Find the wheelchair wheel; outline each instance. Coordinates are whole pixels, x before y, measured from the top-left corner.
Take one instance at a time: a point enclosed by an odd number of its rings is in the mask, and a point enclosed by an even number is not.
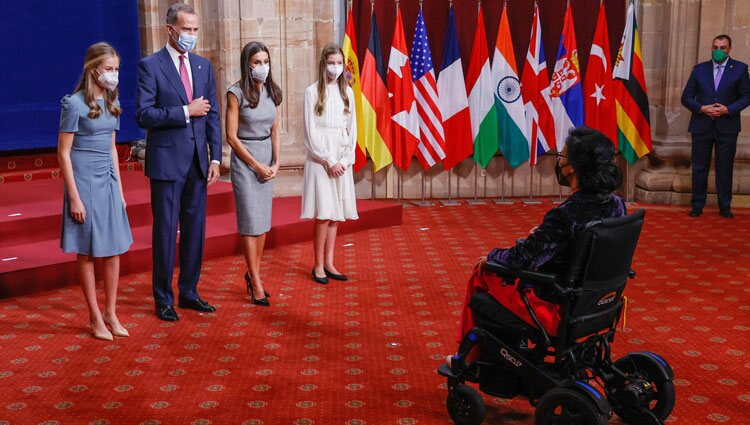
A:
[[[449,415],[456,425],[480,425],[484,419],[486,412],[485,405],[481,394],[472,387],[464,384],[460,384],[450,391],[446,400],[446,404]]]
[[[606,425],[608,422],[608,417],[600,412],[594,403],[586,396],[575,390],[559,387],[551,390],[544,394],[537,404],[535,414],[534,421],[535,425],[557,425],[561,424],[580,425]]]
[[[614,366],[626,374],[628,382],[621,387],[612,389],[607,393],[614,393],[609,398],[614,412],[627,423],[636,424],[654,423],[655,418],[660,424],[669,417],[675,405],[676,395],[673,382],[669,379],[664,379],[657,371],[658,365],[649,363],[656,361],[649,359],[634,359],[627,356],[615,361]]]

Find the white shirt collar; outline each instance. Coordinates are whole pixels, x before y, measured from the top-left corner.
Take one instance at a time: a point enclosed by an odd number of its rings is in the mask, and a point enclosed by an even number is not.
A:
[[[719,63],[716,62],[712,60],[713,63],[713,67],[716,68],[720,66],[726,66],[728,62],[729,58],[727,57],[723,62]]]
[[[183,55],[174,48],[168,43],[167,42],[166,47],[166,48],[171,57],[173,62],[177,64],[179,64],[180,59],[179,58],[180,55]],[[189,55],[187,52],[185,54],[184,52],[185,62],[189,62]]]

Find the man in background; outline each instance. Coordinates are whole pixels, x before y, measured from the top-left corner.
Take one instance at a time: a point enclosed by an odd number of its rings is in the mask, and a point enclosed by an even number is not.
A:
[[[733,40],[727,35],[718,35],[713,39],[711,60],[699,64],[694,67],[682,94],[682,104],[692,112],[688,130],[692,135],[692,195],[690,217],[699,217],[706,203],[708,179],[712,152],[715,146],[715,166],[716,188],[720,215],[726,218],[733,218],[731,210],[733,167],[738,135],[741,129],[740,112],[750,104],[750,77],[748,73],[748,65],[729,57]]]

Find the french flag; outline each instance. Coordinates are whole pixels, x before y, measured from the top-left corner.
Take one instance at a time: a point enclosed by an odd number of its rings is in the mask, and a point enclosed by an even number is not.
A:
[[[449,9],[449,15],[442,61],[443,68],[439,75],[437,84],[438,88],[440,111],[442,115],[445,138],[445,157],[443,161],[444,169],[448,170],[465,159],[473,153],[473,144],[468,99],[464,77],[460,51],[458,43],[453,8]]]

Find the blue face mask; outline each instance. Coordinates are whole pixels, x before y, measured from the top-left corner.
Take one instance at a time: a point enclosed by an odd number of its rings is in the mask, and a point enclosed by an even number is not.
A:
[[[197,41],[197,35],[190,35],[182,32],[178,32],[179,36],[177,40],[175,40],[177,46],[185,52],[190,52],[194,48]],[[176,31],[176,28],[171,27]]]

